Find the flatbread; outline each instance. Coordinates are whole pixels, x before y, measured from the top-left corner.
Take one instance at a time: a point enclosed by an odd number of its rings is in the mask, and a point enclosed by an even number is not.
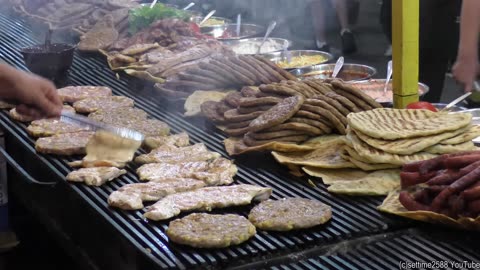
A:
[[[401,204],[399,200],[399,196],[400,190],[397,189],[389,193],[387,197],[383,202],[377,209],[383,212],[400,216],[412,219],[430,223],[442,224],[447,226],[469,230],[473,230],[480,231],[480,216],[475,219],[472,218],[462,217],[456,220],[444,215],[438,213],[427,211],[409,211]]]
[[[327,188],[329,192],[340,194],[365,196],[368,195],[385,195],[394,190],[400,187],[400,170],[398,169],[373,171],[368,173],[361,170],[348,169],[336,170],[332,170],[317,168],[305,167],[304,170],[307,174],[317,177],[321,177],[324,183],[331,186]]]
[[[453,145],[445,144],[447,145],[440,144],[434,145],[425,149],[425,153],[426,152],[433,154],[448,154],[461,152],[468,151],[476,150],[478,149],[474,144],[472,141],[468,141],[463,143]]]
[[[308,152],[294,153],[286,153],[272,152],[272,154],[277,161],[282,164],[290,164],[324,168],[356,168],[356,166],[352,163],[343,159],[340,155],[341,150],[344,145],[344,141],[335,141],[331,143],[326,145],[316,145],[314,150]]]
[[[291,152],[306,151],[314,149],[313,147],[309,146],[305,146],[292,143],[278,142],[274,141],[269,143],[257,146],[253,146],[249,147],[243,141],[243,139],[237,138],[229,138],[224,140],[225,148],[228,154],[232,156],[234,155],[238,155],[250,152],[274,151],[287,153]]]
[[[229,92],[211,91],[195,91],[189,96],[185,102],[184,107],[185,111],[184,116],[190,117],[192,116],[196,116],[201,114],[201,104],[202,104],[207,101],[213,101],[220,102],[228,93]]]
[[[430,159],[436,157],[437,155],[432,154],[424,152],[420,152],[415,154],[409,155],[402,155],[392,154],[372,147],[360,140],[353,132],[347,133],[347,145],[354,148],[357,153],[366,161],[370,163],[385,163],[390,164],[401,165],[412,162]]]
[[[456,136],[463,133],[471,127],[466,127],[456,130],[442,133],[434,135],[402,139],[392,140],[386,140],[374,138],[357,131],[355,133],[362,141],[373,147],[384,151],[393,154],[408,155],[416,153],[436,144],[443,140]]]
[[[400,165],[391,164],[377,163],[373,164],[373,163],[366,162],[363,158],[358,155],[354,149],[349,146],[345,145],[340,154],[342,158],[351,162],[357,166],[359,168],[365,171],[370,171],[388,169],[397,168],[402,166]]]
[[[440,144],[446,145],[447,144],[459,144],[470,141],[480,136],[480,125],[473,125],[472,127],[465,132],[458,135],[454,137],[441,141]]]
[[[303,143],[302,144],[302,145],[315,147],[318,146],[327,145],[332,143],[343,142],[345,136],[336,134],[331,134],[329,135],[324,135],[312,138]]]
[[[469,114],[450,114],[442,112],[434,112],[425,110],[392,109],[386,108],[382,108],[356,113],[352,113],[347,116],[347,120],[349,125],[352,129],[357,130],[371,137],[381,139],[392,140],[433,135],[456,130],[466,127],[470,124],[472,116]]]

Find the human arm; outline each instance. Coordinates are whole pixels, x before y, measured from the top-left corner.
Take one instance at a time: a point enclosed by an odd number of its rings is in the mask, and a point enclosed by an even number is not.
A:
[[[11,100],[19,104],[16,109],[19,113],[28,115],[36,118],[57,116],[60,114],[62,107],[62,102],[58,95],[55,87],[51,82],[36,75],[24,72],[16,69],[6,64],[0,63],[0,98],[2,99]]]
[[[462,6],[460,29],[460,40],[456,62],[453,67],[453,74],[458,82],[462,83],[465,87],[464,91],[471,91],[473,83],[474,82],[479,71],[478,53],[478,49],[480,30],[480,0],[464,0]]]

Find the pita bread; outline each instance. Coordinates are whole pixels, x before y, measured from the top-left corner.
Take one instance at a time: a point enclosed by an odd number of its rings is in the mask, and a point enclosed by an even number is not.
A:
[[[225,96],[229,94],[229,92],[211,91],[194,91],[186,100],[184,106],[185,111],[184,116],[189,117],[196,116],[201,114],[201,110],[200,105],[207,101],[211,101],[220,102]]]
[[[358,138],[353,131],[352,131],[347,134],[347,144],[355,150],[362,159],[370,163],[385,163],[390,164],[401,165],[412,162],[430,159],[436,157],[437,155],[424,152],[421,152],[410,155],[400,155],[388,153],[384,151],[374,148],[365,143]]]
[[[324,135],[312,138],[302,143],[301,145],[310,146],[314,147],[318,145],[321,145],[319,146],[326,144],[335,143],[339,140],[343,142],[343,138],[346,136],[335,134],[331,134],[329,135]]]
[[[469,130],[463,133],[451,138],[441,141],[440,144],[462,144],[460,143],[471,141],[476,138],[480,136],[480,125],[473,125]]]
[[[344,145],[343,140],[319,146],[315,146],[315,150],[307,152],[295,153],[284,153],[272,152],[272,154],[277,161],[282,164],[291,164],[331,169],[336,168],[356,168],[356,166],[352,163],[343,159],[340,155],[341,149]]]
[[[430,223],[443,224],[452,227],[470,230],[480,231],[480,216],[475,219],[463,217],[456,220],[444,215],[433,212],[427,211],[409,211],[403,207],[399,200],[399,196],[400,190],[397,189],[389,193],[387,197],[383,202],[377,209],[380,211],[412,219]]]
[[[344,159],[349,161],[356,165],[359,168],[365,171],[369,171],[380,170],[396,168],[401,167],[400,165],[390,164],[382,164],[378,163],[376,164],[370,163],[363,161],[363,160],[354,149],[346,145],[345,145],[340,154]]]
[[[433,112],[425,110],[392,109],[388,108],[380,108],[372,110],[356,113],[350,113],[347,117],[348,124],[351,128],[371,137],[380,139],[391,140],[434,135],[463,128],[470,124],[472,116],[468,114],[449,114],[445,112]]]
[[[364,142],[373,147],[384,151],[393,154],[408,155],[416,153],[436,144],[443,140],[454,137],[467,131],[470,127],[464,128],[449,132],[446,132],[434,135],[411,138],[392,140],[386,140],[374,138],[366,135],[358,131],[355,131],[355,134]]]
[[[394,190],[400,187],[400,169],[380,170],[372,172],[367,172],[356,169],[341,169],[331,170],[318,168],[304,167],[304,171],[308,174],[317,177],[321,177],[324,183],[331,186],[327,188],[329,192],[340,194],[355,195],[385,195]]]
[[[241,138],[228,138],[224,140],[225,148],[228,154],[232,156],[246,153],[250,152],[273,151],[283,152],[287,153],[294,152],[301,152],[310,151],[315,148],[309,146],[305,146],[292,143],[272,142],[265,144],[257,146],[246,146]]]
[[[447,154],[461,152],[475,150],[479,149],[474,145],[473,141],[469,141],[462,143],[453,145],[443,144],[439,144],[426,148],[425,151],[426,152],[433,154]]]

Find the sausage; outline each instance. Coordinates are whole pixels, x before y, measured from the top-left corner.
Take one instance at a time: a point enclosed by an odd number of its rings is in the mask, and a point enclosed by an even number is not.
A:
[[[461,191],[467,187],[477,182],[480,178],[480,167],[477,167],[472,171],[461,177],[461,178],[454,182],[447,188],[440,193],[433,201],[431,205],[433,211],[438,211],[444,204],[448,197],[457,192]]]
[[[423,189],[419,191],[418,191],[413,194],[413,199],[418,202],[425,204],[429,204],[430,200],[430,195],[427,189]]]
[[[473,163],[477,161],[480,161],[480,154],[471,154],[473,155],[458,156],[454,157],[450,157],[444,160],[444,166],[447,168],[456,169],[460,169]]]
[[[447,154],[439,156],[429,160],[427,160],[422,164],[421,164],[419,168],[420,174],[426,174],[427,172],[441,168],[444,164],[443,164],[446,159],[452,157],[470,155],[476,155],[474,154],[480,155],[480,151],[468,151],[466,152],[457,153],[451,154]]]
[[[456,218],[457,217],[463,212],[466,206],[465,198],[461,195],[459,195],[454,197],[451,202],[451,208],[450,206],[451,212],[452,210],[451,216]]]
[[[478,199],[480,199],[480,185],[476,185],[475,187],[471,188],[468,189],[462,192],[462,196],[464,196],[465,200],[470,201]]]
[[[440,174],[432,178],[428,181],[427,180],[427,185],[431,186],[438,185],[449,185],[459,178],[463,175],[458,171],[447,170]]]
[[[437,185],[433,186],[429,186],[425,188],[429,193],[430,194],[435,196],[437,195],[445,189],[449,187],[449,185]]]
[[[407,172],[418,172],[420,168],[421,165],[427,161],[425,160],[421,161],[418,161],[405,164],[402,167],[402,171]]]
[[[476,201],[469,202],[466,207],[469,212],[473,214],[472,216],[475,217],[477,217],[480,212],[480,200],[474,200]]]
[[[416,202],[413,198],[408,192],[404,191],[402,191],[401,193],[400,191],[399,200],[400,202],[407,210],[412,211],[429,211],[430,209],[430,207],[426,205]]]
[[[437,172],[430,172],[424,175],[420,175],[420,173],[416,172],[402,172],[400,173],[401,183],[401,187],[404,188],[418,184],[426,182],[437,174]]]

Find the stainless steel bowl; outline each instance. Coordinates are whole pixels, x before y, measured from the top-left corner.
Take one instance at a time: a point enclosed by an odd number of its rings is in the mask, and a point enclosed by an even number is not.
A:
[[[250,39],[245,39],[225,41],[224,44],[230,47],[235,53],[243,55],[255,55],[258,48],[262,42],[263,38],[248,38]],[[272,53],[280,51],[287,49],[292,45],[291,41],[285,39],[277,38],[268,38],[265,44],[263,45],[261,54]],[[271,50],[267,50],[269,46],[273,48]]]
[[[300,68],[304,68],[320,64],[329,62],[333,59],[333,55],[329,53],[321,51],[311,50],[291,50],[293,51],[289,51],[293,60],[294,57],[305,56],[322,56],[326,59],[325,60],[320,62],[312,63],[302,66],[298,66],[294,67],[284,68],[286,70],[290,70]],[[265,54],[263,56],[273,62],[276,63],[287,61],[287,59],[286,55],[284,51],[283,51],[278,52]]]
[[[337,78],[342,79],[345,81],[360,81],[369,79],[374,76],[377,72],[375,68],[369,66],[358,64],[344,64],[341,70],[337,76]],[[295,69],[291,71],[292,74],[301,79],[309,78],[313,78],[324,79],[331,78],[335,64],[321,64],[318,65],[302,68]]]
[[[219,40],[226,40],[224,41],[232,40],[236,40],[248,38],[252,37],[261,36],[265,32],[265,28],[262,26],[254,24],[241,24],[240,32],[240,36],[237,36],[236,33],[237,24],[228,23],[228,24],[212,26],[200,27],[203,34],[209,35]]]
[[[220,17],[214,17],[214,16],[205,22],[203,26],[201,26],[201,29],[205,27],[221,26],[231,23],[231,20],[226,18]],[[190,21],[195,23],[198,24],[204,19],[204,16],[193,16],[190,20]],[[207,25],[210,19],[220,20],[224,22],[220,24],[208,25]]]
[[[369,80],[352,82],[357,88],[365,92],[384,106],[391,106],[393,100],[392,81],[387,88],[387,92],[385,95],[383,91],[386,79],[371,79]],[[419,96],[423,96],[429,91],[429,87],[423,83],[419,83],[418,86]]]
[[[447,111],[454,112],[462,112],[467,110],[467,108],[460,106],[456,105],[452,107]],[[439,110],[441,110],[445,108],[448,104],[449,103],[431,103]]]

